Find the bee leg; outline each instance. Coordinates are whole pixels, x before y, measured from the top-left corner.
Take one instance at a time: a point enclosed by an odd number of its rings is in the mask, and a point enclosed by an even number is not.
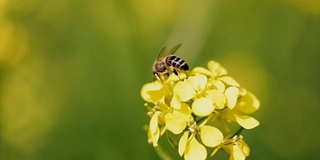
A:
[[[154,73],[154,78],[162,83],[164,82],[163,79],[165,77],[162,77],[167,75],[168,74],[163,75],[156,73]]]
[[[158,73],[154,72],[153,75],[154,79],[162,81],[161,80],[161,79]]]
[[[174,69],[173,72],[177,77],[178,75],[178,71]]]
[[[173,73],[180,79],[181,79],[178,74],[178,72],[175,68],[173,71]]]

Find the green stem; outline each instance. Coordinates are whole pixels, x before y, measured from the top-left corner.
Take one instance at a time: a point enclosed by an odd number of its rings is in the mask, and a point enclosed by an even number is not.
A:
[[[238,135],[242,132],[244,128],[242,127],[240,127],[237,132],[236,132],[231,136],[234,137],[236,135]]]
[[[235,133],[228,136],[226,137],[231,138],[237,135],[241,135],[240,134],[243,130],[245,128],[241,127],[235,132]]]

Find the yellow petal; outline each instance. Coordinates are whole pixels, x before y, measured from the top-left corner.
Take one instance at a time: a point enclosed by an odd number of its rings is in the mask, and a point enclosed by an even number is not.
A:
[[[181,107],[181,103],[177,95],[178,94],[174,94],[170,103],[170,106],[174,108],[175,109],[180,109]]]
[[[173,133],[175,134],[179,134],[186,128],[187,124],[187,122],[183,114],[174,114],[178,112],[176,112],[172,113],[167,113],[165,116],[165,120],[167,129]]]
[[[194,138],[193,137],[187,146],[185,151],[184,158],[186,160],[205,160],[207,156],[207,152],[206,148],[202,145]]]
[[[195,100],[192,105],[192,110],[194,114],[200,117],[202,117],[210,115],[214,110],[213,100],[209,98],[206,98],[202,97],[200,98]]]
[[[217,62],[213,60],[209,61],[207,65],[208,65],[208,69],[211,71],[213,71],[219,68],[220,68],[220,63]]]
[[[239,145],[232,145],[231,154],[230,160],[245,160],[245,155],[243,154],[242,150]]]
[[[187,144],[188,136],[189,132],[187,131],[185,132],[184,132],[179,141],[178,151],[180,156],[182,156],[184,154]]]
[[[223,82],[219,80],[216,80],[212,81],[212,83],[214,87],[214,89],[216,89],[222,92],[226,91],[225,90],[225,86]]]
[[[187,77],[185,73],[179,72],[178,76],[174,74],[170,74],[170,75],[167,80],[167,82],[174,81],[178,81],[186,78]]]
[[[151,118],[149,124],[149,128],[151,132],[152,133],[156,132],[156,131],[158,127],[158,117],[161,112],[158,111],[154,113]]]
[[[158,142],[160,135],[160,130],[158,127],[155,132],[153,134],[150,132],[152,143],[154,147],[157,147],[158,146]]]
[[[151,143],[154,147],[158,146],[158,142],[159,136],[161,134],[153,134],[155,133],[152,134],[149,129],[148,132],[148,143]],[[158,133],[160,132],[155,132]]]
[[[237,87],[230,87],[225,90],[225,95],[227,100],[227,104],[228,108],[233,109],[235,106],[237,101],[239,90]]]
[[[239,144],[242,144],[238,146],[240,146],[242,150],[244,155],[246,156],[244,157],[248,157],[250,153],[250,149],[248,145],[245,141],[241,139],[240,141],[239,139]]]
[[[237,103],[236,108],[241,111],[248,114],[252,113],[259,109],[260,105],[260,101],[256,98],[257,97],[250,92],[246,92],[248,93],[245,96],[241,97],[241,98],[239,103]]]
[[[225,107],[226,101],[225,95],[223,94],[224,93],[218,90],[210,90],[206,92],[209,98],[210,96],[213,100],[216,107],[216,109],[223,109]]]
[[[227,70],[221,66],[218,62],[212,60],[208,62],[208,68],[212,73],[214,76],[220,76],[225,75],[227,74]]]
[[[209,76],[211,75],[211,72],[208,70],[202,67],[196,67],[191,71],[196,74],[198,73],[203,74]]]
[[[200,136],[203,143],[205,145],[209,147],[215,147],[219,145],[223,140],[223,135],[221,131],[215,127],[205,125],[200,127]]]
[[[173,92],[174,90],[174,92],[182,102],[188,101],[189,100],[195,96],[196,94],[195,90],[193,88],[188,82],[184,81],[182,82],[178,82],[175,86]]]
[[[148,143],[151,143],[149,144],[153,143],[152,135],[150,130],[149,128],[147,133],[148,137]]]
[[[151,118],[149,125],[148,135],[151,140],[148,140],[152,142],[154,147],[156,147],[158,145],[158,141],[160,134],[160,130],[158,126],[158,117],[161,112],[155,112]]]
[[[241,87],[239,87],[239,96],[245,96],[247,94],[247,90],[245,88]]]
[[[149,83],[147,83],[144,85],[143,86],[140,93],[142,98],[146,101],[148,102],[152,102],[154,103],[161,99],[164,95],[164,91],[162,89],[162,84],[160,82],[156,81]]]
[[[240,86],[238,82],[231,77],[229,76],[222,76],[224,77],[220,77],[219,80],[220,80],[227,84],[231,86],[235,86],[239,87]]]
[[[191,115],[192,111],[189,106],[189,105],[185,103],[181,103],[181,108],[177,110],[179,112],[186,115]]]
[[[236,120],[243,128],[247,129],[251,129],[257,127],[259,125],[259,121],[258,121],[254,118],[250,116],[244,115],[240,115],[236,114],[234,115],[236,119]]]
[[[190,76],[187,80],[193,88],[194,90],[199,91],[205,89],[205,88],[207,81],[207,77],[203,75],[199,74],[198,75],[192,76]]]

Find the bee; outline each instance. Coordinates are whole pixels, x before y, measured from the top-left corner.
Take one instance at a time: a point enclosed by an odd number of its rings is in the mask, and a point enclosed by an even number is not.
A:
[[[173,55],[179,48],[182,45],[180,44],[179,44],[175,46],[167,53],[167,46],[163,47],[153,65],[153,77],[161,81],[161,79],[163,76],[167,76],[169,75],[169,71],[171,71],[176,75],[178,76],[178,72],[181,71],[185,71],[189,70],[189,67],[185,60],[177,56]],[[162,57],[165,54],[168,56]]]

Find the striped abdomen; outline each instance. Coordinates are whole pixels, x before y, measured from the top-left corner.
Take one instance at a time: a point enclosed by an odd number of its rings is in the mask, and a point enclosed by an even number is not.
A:
[[[189,67],[187,63],[181,58],[177,56],[173,55],[170,55],[166,57],[165,60],[166,64],[169,66],[173,66],[173,67],[178,69],[179,70],[185,70],[183,71],[189,70]]]

